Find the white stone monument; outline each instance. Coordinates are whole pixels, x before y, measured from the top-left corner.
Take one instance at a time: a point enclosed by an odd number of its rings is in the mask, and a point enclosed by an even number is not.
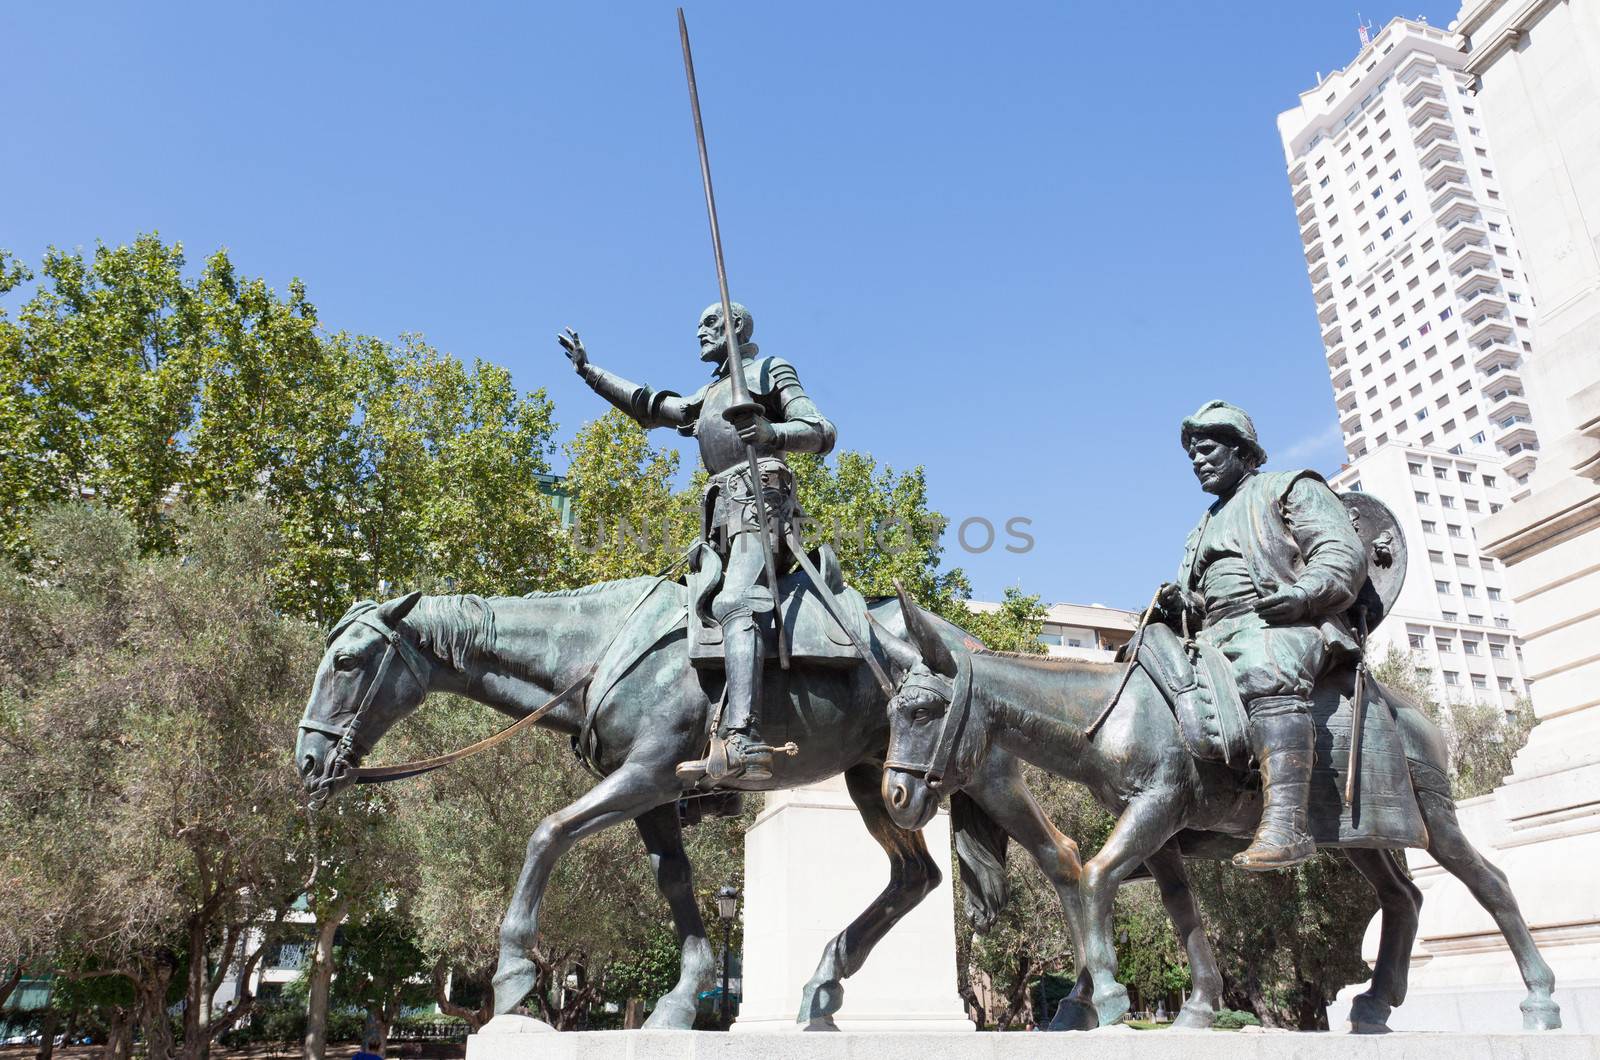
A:
[[[867,831],[846,790],[842,776],[814,786],[767,794],[765,806],[746,835],[742,1001],[734,1032],[795,1031],[802,987],[809,981],[828,942],[866,908],[888,883],[889,859]],[[860,972],[844,981],[845,1002],[834,1018],[843,1031],[973,1031],[957,992],[950,831],[947,812],[941,811],[923,833],[944,875],[940,885],[878,943]]]

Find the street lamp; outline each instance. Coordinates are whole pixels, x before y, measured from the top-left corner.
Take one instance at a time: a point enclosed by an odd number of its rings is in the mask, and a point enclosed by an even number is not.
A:
[[[721,1023],[725,1029],[730,1026],[729,997],[731,966],[730,933],[732,924],[738,913],[739,890],[730,884],[720,888],[716,894],[717,914],[723,926],[723,954],[720,1008]]]

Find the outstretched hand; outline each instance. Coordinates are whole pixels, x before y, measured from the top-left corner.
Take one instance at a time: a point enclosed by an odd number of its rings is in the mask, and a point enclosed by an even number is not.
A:
[[[574,369],[581,375],[588,362],[586,350],[577,332],[569,327],[556,337],[563,348],[565,354],[573,365]]]

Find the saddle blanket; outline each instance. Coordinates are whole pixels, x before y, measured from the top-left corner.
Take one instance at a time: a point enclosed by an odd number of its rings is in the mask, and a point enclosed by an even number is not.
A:
[[[795,570],[781,578],[776,610],[756,615],[765,657],[777,657],[776,631],[780,622],[791,660],[846,668],[862,661],[848,633],[833,616],[805,571]],[[689,574],[689,658],[696,667],[723,667],[722,627],[706,617],[709,599],[717,590],[721,572],[720,564],[712,562]],[[860,643],[871,644],[865,600],[858,591],[844,584],[840,566],[826,543],[811,553],[813,563]]]

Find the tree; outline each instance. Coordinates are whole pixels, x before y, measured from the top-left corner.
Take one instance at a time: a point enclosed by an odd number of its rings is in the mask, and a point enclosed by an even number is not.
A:
[[[391,896],[390,901],[369,907],[347,921],[334,960],[334,1003],[357,1008],[366,1012],[372,1051],[384,1057],[392,1023],[408,1008],[423,1006],[432,998],[427,979],[431,965],[416,941],[414,925],[399,899]]]
[[[320,650],[316,631],[277,612],[266,575],[272,556],[269,514],[260,506],[176,515],[185,558],[141,561],[136,554],[138,522],[98,505],[74,504],[49,512],[33,534],[35,580],[13,579],[6,603],[26,598],[44,614],[55,643],[26,664],[36,679],[8,687],[13,718],[0,763],[4,841],[33,862],[36,884],[71,928],[57,934],[50,957],[66,975],[123,975],[133,986],[137,1011],[152,1057],[202,1057],[212,1040],[248,1012],[249,998],[223,1012],[211,1012],[209,1002],[227,969],[245,960],[243,948],[251,927],[299,893],[298,865],[287,846],[298,801],[295,778],[282,759]],[[171,991],[182,1001],[177,1029],[167,1019]],[[28,620],[8,613],[0,623],[12,631],[27,628]]]

